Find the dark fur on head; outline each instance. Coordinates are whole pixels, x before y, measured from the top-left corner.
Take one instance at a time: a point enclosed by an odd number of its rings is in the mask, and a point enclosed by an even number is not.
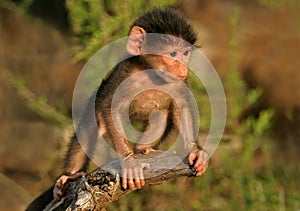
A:
[[[135,20],[132,26],[137,26],[141,27],[148,33],[156,33],[167,34],[175,36],[183,39],[191,44],[195,44],[197,38],[197,34],[191,25],[184,16],[180,14],[180,13],[173,9],[168,8],[164,9],[156,8],[146,13]]]

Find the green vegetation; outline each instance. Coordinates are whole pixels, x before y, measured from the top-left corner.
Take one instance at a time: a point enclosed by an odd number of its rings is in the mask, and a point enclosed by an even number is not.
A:
[[[66,5],[69,10],[69,18],[72,31],[76,38],[77,38],[78,44],[75,50],[76,52],[75,60],[87,60],[91,56],[102,46],[125,36],[127,36],[128,30],[133,19],[137,17],[138,15],[151,8],[156,7],[164,7],[168,5],[173,5],[178,1],[174,0],[155,0],[151,1],[133,0],[118,0],[114,1],[106,0],[97,1],[91,0],[83,0],[75,1],[67,0]]]
[[[299,2],[296,1],[298,0],[260,0],[258,1],[261,5],[266,6],[272,8],[276,8],[277,6],[277,8],[281,6],[288,5],[288,4],[290,5],[294,5]]]
[[[68,126],[71,124],[71,120],[66,116],[68,116],[64,106],[63,106],[59,109],[54,108],[53,106],[49,105],[45,96],[39,96],[35,94],[28,89],[26,85],[26,81],[23,79],[19,79],[14,75],[12,73],[5,69],[1,69],[1,76],[6,79],[6,80],[11,86],[15,88],[18,95],[24,98],[27,106],[34,111],[41,117],[47,121],[57,126],[64,127]]]

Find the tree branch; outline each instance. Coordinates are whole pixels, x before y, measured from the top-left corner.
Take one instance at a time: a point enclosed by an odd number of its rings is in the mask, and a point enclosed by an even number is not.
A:
[[[121,186],[120,177],[121,168],[118,160],[114,160],[97,169],[91,173],[73,182],[68,183],[61,201],[52,200],[45,209],[46,211],[55,210],[55,211],[62,210],[104,210],[110,203],[131,192],[129,189],[124,190]],[[165,151],[157,151],[146,155],[135,155],[136,159],[139,159],[150,164],[150,169],[144,170],[144,174],[146,186],[160,184],[172,178],[175,178],[183,176],[194,176],[196,171],[188,164],[187,160],[175,154],[175,152]]]

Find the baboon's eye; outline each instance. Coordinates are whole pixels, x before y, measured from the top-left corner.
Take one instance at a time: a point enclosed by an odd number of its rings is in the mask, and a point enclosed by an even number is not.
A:
[[[175,57],[177,54],[177,52],[175,51],[171,52],[168,54],[172,57]]]
[[[188,56],[190,52],[188,51],[184,51],[183,55],[186,56]]]

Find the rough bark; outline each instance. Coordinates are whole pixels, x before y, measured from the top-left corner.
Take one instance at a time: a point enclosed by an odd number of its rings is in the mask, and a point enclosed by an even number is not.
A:
[[[68,183],[63,196],[62,200],[58,202],[54,200],[50,203],[48,205],[44,210],[49,211],[56,210],[104,210],[110,203],[131,192],[131,190],[127,189],[125,190],[121,188],[120,181],[120,176],[121,168],[118,160],[114,160],[97,169],[89,174],[73,182]],[[144,161],[150,163],[150,168],[144,171],[146,186],[159,184],[164,182],[169,179],[184,176],[194,176],[195,174],[194,169],[188,163],[186,159],[179,156],[174,152],[166,151],[159,151],[145,155],[137,155],[136,158]]]

